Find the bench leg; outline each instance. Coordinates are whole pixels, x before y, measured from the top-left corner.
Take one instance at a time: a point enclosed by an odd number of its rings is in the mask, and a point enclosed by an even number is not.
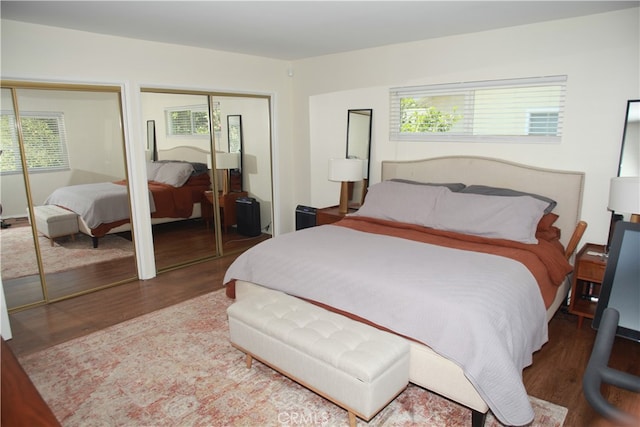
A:
[[[50,238],[50,244],[52,248],[54,245],[54,238]]]
[[[251,355],[249,354],[247,354],[246,357],[246,366],[249,370],[250,369],[252,365],[252,361],[253,359]]]
[[[349,422],[349,426],[352,427],[356,427],[357,423],[356,419],[356,415],[353,412],[349,411],[348,414]]]
[[[482,427],[484,426],[487,414],[486,412],[484,413],[474,410],[472,410],[472,427]]]

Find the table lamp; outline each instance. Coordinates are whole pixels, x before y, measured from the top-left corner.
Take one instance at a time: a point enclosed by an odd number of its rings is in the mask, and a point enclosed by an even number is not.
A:
[[[216,163],[216,170],[224,170],[223,177],[223,184],[222,188],[223,194],[229,193],[230,189],[230,181],[229,170],[239,168],[239,153],[217,152],[215,153]]]
[[[334,158],[329,160],[329,168],[328,179],[331,181],[341,182],[340,202],[339,207],[339,213],[344,214],[348,213],[348,182],[353,182],[363,180],[363,161],[360,159]]]
[[[630,222],[640,222],[640,177],[616,177],[611,179],[610,186],[608,209],[614,212],[631,214]]]

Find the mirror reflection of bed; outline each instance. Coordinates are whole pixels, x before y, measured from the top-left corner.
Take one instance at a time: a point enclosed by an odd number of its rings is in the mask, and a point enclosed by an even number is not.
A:
[[[209,178],[207,188],[196,186],[194,191],[199,195],[198,200],[193,206],[193,213],[189,219],[152,219],[153,226],[154,248],[157,269],[161,270],[189,262],[210,258],[216,254],[216,240],[214,222],[214,216],[211,181],[214,171],[208,168],[205,173]],[[232,178],[232,191],[227,194],[222,194],[222,190],[219,191],[218,198],[221,225],[223,229],[220,237],[225,253],[240,250],[268,236],[250,239],[237,233],[234,202],[237,197],[247,196],[246,192],[237,191]],[[209,152],[193,147],[175,147],[165,150],[158,150],[158,162],[189,162],[195,165],[208,165]]]
[[[55,187],[120,179],[125,178],[124,143],[121,125],[122,119],[119,89],[111,87],[85,87],[81,90],[67,90],[61,85],[54,89],[15,84],[15,100],[10,89],[2,88],[3,106],[12,106],[14,100],[20,111],[25,145],[31,144],[29,150],[25,150],[27,156],[29,192],[20,167],[15,173],[4,174],[2,178],[3,216],[11,226],[3,232],[3,246],[11,242],[17,247],[8,251],[2,250],[3,282],[8,309],[40,303],[46,299],[55,300],[111,285],[136,277],[135,257],[119,258],[117,264],[108,266],[104,263],[94,263],[59,272],[60,265],[68,263],[69,259],[45,259],[42,253],[50,249],[50,241],[39,233],[37,240],[42,251],[38,252],[31,230],[28,207],[30,199],[34,206],[40,206]],[[28,139],[44,122],[52,124],[50,133],[45,134],[52,147],[59,143],[63,147],[62,154],[55,152],[47,155],[47,159],[55,159],[60,162],[53,165],[42,165],[42,146]],[[55,245],[66,245],[70,239],[60,236]],[[15,266],[10,275],[6,273],[7,263]],[[30,260],[27,265],[15,264],[16,260]],[[23,250],[22,256],[15,256],[17,249]],[[38,265],[38,258],[42,258],[42,264]],[[65,163],[65,151],[69,157]],[[72,261],[80,261],[85,258],[77,258]],[[42,267],[42,278],[38,268]]]

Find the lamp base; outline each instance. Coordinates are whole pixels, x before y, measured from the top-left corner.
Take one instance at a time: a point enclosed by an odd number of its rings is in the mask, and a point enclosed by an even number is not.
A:
[[[347,214],[348,212],[348,182],[346,181],[342,181],[341,186],[340,199],[339,210],[338,210],[340,214]]]

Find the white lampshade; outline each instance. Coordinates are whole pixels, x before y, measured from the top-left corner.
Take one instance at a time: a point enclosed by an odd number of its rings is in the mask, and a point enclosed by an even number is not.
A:
[[[332,158],[329,162],[328,179],[332,181],[345,182],[351,182],[363,180],[363,161],[360,159]]]
[[[636,214],[640,213],[640,177],[616,177],[611,179],[610,186],[608,209],[615,212],[623,213]]]
[[[239,168],[239,153],[216,152],[216,169],[235,169]]]

